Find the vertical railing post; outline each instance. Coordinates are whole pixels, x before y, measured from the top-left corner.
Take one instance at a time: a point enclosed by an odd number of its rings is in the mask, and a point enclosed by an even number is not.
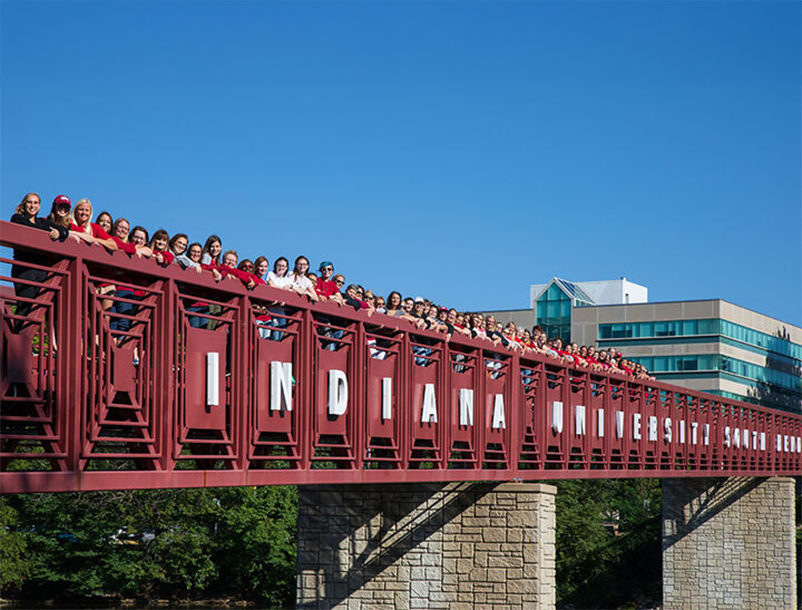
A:
[[[82,336],[86,315],[83,296],[84,276],[84,263],[80,257],[76,257],[69,265],[66,280],[67,288],[66,311],[60,312],[59,328],[55,336],[61,335],[64,342],[56,347],[65,356],[58,359],[65,364],[59,367],[64,373],[64,385],[63,402],[59,401],[58,410],[67,423],[67,451],[68,455],[67,466],[77,476],[82,469],[82,458],[85,427],[90,424],[85,418],[82,391],[84,360],[82,344]]]

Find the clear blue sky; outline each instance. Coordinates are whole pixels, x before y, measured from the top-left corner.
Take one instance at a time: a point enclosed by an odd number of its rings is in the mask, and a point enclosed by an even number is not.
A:
[[[55,194],[90,198],[96,207],[154,230],[183,231],[199,242],[212,232],[247,257],[307,254],[314,264],[329,258],[346,277],[386,294],[391,288],[468,310],[527,307],[529,285],[557,276],[577,281],[625,277],[650,287],[650,300],[721,298],[802,325],[802,70],[799,2],[322,2],[5,2],[0,3],[0,211],[6,219],[25,191],[40,191],[47,209]]]

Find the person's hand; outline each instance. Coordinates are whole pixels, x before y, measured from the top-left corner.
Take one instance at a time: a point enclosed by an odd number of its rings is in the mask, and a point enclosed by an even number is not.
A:
[[[222,274],[216,269],[212,269],[212,273],[215,280],[216,281],[220,281],[222,278]]]
[[[72,232],[70,233],[70,237],[76,241],[76,243],[81,243],[82,240],[81,239],[79,235],[79,234]]]
[[[194,267],[194,268],[198,274],[201,274],[203,271],[203,269],[199,266]]]
[[[249,289],[253,289],[254,288],[256,284],[253,278],[250,278],[248,282],[247,286]]]
[[[50,239],[54,241],[58,239],[59,237],[59,231],[55,229],[50,229],[49,234]]]

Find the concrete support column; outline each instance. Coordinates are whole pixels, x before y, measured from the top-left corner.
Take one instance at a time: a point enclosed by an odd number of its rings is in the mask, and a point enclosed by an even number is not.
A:
[[[297,608],[362,610],[448,609],[453,610],[553,609],[555,605],[555,488],[549,485],[512,483],[454,483],[446,484],[323,486],[301,487],[299,500]]]
[[[794,481],[790,478],[733,477],[709,479],[665,479],[662,485],[663,547],[663,594],[664,610],[745,609],[768,608],[797,609],[794,510]]]

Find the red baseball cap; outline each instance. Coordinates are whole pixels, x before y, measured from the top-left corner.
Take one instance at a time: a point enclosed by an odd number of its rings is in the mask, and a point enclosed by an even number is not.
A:
[[[67,196],[63,195],[59,195],[54,199],[53,204],[54,206],[58,206],[62,205],[71,206],[71,202],[69,198]]]

